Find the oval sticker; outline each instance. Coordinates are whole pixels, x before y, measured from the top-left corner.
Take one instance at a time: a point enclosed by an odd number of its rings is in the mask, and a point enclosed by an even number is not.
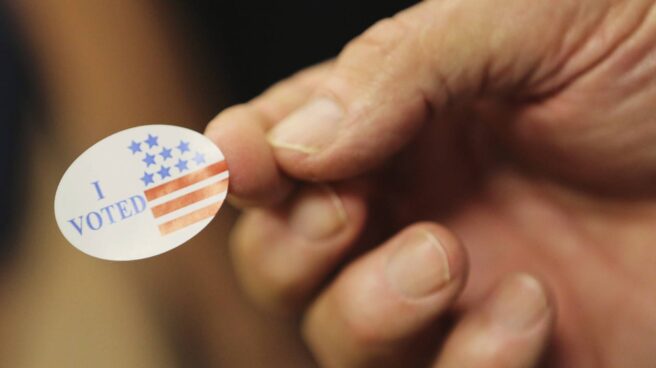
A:
[[[120,261],[141,259],[157,255],[179,246],[200,232],[213,218],[221,206],[227,194],[229,174],[223,154],[215,144],[200,133],[185,128],[168,125],[145,125],[121,131],[105,138],[88,149],[74,161],[64,174],[58,186],[55,198],[55,217],[60,230],[69,242],[84,253],[103,259]]]

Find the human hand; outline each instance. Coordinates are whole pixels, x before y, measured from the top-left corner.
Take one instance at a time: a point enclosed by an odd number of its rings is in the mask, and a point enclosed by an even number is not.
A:
[[[378,24],[347,46],[335,62],[315,67],[283,82],[249,103],[226,110],[209,125],[207,132],[223,149],[231,169],[231,196],[247,209],[233,233],[234,264],[248,294],[265,309],[300,313],[305,340],[319,361],[327,366],[406,365],[432,362],[439,367],[531,367],[548,341],[547,362],[555,366],[651,366],[656,362],[651,341],[656,334],[655,233],[656,209],[653,186],[656,177],[655,65],[656,15],[650,1],[533,2],[427,1]],[[529,271],[550,286],[551,298],[542,283],[527,275],[505,276]],[[547,339],[556,310],[558,315],[553,338]],[[311,183],[330,182],[330,187]]]

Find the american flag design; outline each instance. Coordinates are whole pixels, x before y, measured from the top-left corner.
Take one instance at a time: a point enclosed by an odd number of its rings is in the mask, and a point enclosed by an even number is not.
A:
[[[200,133],[184,128],[171,125],[144,125],[120,131],[101,140],[82,153],[70,166],[61,178],[55,197],[55,218],[64,237],[75,247],[88,254],[102,259],[123,261],[147,258],[166,252],[188,241],[211,222],[226,198],[229,184],[229,171],[222,152],[214,143]]]
[[[194,150],[193,145],[188,141],[181,139],[168,145],[160,143],[160,137],[149,133],[144,140],[131,140],[128,148],[134,156],[142,162],[144,166],[143,175],[140,179],[145,187],[144,194],[149,208],[156,221],[159,230],[162,235],[167,235],[215,215],[219,209],[227,193],[228,179],[227,165],[224,160],[208,163],[203,153]]]

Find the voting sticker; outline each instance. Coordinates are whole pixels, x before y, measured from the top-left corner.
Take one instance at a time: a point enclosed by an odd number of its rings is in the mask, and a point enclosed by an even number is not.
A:
[[[58,186],[55,198],[55,213],[57,224],[67,240],[81,251],[95,257],[116,261],[141,259],[157,255],[179,246],[200,232],[213,218],[220,208],[227,195],[229,172],[222,153],[216,145],[203,135],[185,128],[168,125],[146,125],[128,129],[114,134],[96,143],[75,160],[64,174]]]

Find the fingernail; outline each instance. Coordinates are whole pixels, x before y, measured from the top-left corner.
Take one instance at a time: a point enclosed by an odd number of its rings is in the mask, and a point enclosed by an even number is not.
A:
[[[503,283],[500,289],[493,298],[491,309],[491,315],[494,322],[505,328],[512,330],[524,331],[530,328],[543,319],[548,310],[548,304],[544,289],[540,283],[530,275],[524,274],[518,274]]]
[[[339,232],[346,223],[346,212],[340,199],[336,193],[328,186],[320,186],[306,191],[299,196],[292,208],[289,219],[290,227],[297,233],[310,240],[318,240],[329,237]]]
[[[269,143],[274,147],[294,150],[307,154],[313,154],[320,151],[331,143],[336,137],[340,122],[342,120],[344,113],[341,107],[334,101],[330,99],[321,97],[313,100],[290,115],[273,128],[268,135]]]
[[[386,270],[387,276],[391,285],[404,295],[411,298],[417,298],[427,296],[441,289],[451,279],[450,268],[446,251],[440,242],[433,234],[426,231],[419,231],[411,237],[409,241],[394,252],[388,262]]]

